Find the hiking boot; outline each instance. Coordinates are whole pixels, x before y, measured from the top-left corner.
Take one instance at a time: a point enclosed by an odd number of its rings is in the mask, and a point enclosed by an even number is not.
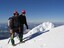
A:
[[[16,44],[13,44],[13,46],[16,46]]]
[[[25,43],[25,41],[21,41],[20,43]]]

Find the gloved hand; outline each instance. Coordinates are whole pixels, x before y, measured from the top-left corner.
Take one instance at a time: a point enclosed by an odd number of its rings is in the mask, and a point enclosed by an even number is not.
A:
[[[27,34],[30,30],[31,29],[26,29],[24,32],[24,34]]]
[[[11,28],[10,30],[10,34],[13,34],[13,30]]]
[[[26,29],[27,32],[31,31],[29,30],[31,29]]]

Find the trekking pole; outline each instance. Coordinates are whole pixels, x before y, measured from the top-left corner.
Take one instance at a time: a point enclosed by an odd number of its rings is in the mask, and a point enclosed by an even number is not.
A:
[[[8,45],[9,43],[11,39],[9,39],[8,41]]]
[[[8,45],[11,40],[11,36],[10,34],[10,39],[8,41]],[[16,36],[18,39],[18,34]]]
[[[11,34],[10,32],[10,37],[8,41],[8,45],[11,39]]]

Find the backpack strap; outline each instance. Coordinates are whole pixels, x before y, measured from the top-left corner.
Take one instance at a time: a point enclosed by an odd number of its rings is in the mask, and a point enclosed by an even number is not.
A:
[[[8,27],[11,28],[13,27],[13,21],[14,23],[13,17],[10,17],[8,20]]]

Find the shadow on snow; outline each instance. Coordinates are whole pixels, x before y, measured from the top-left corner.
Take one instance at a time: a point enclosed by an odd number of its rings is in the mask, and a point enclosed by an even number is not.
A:
[[[24,41],[27,41],[32,39],[40,35],[49,31],[48,29],[47,31],[43,32],[37,32],[31,35],[24,38]]]

